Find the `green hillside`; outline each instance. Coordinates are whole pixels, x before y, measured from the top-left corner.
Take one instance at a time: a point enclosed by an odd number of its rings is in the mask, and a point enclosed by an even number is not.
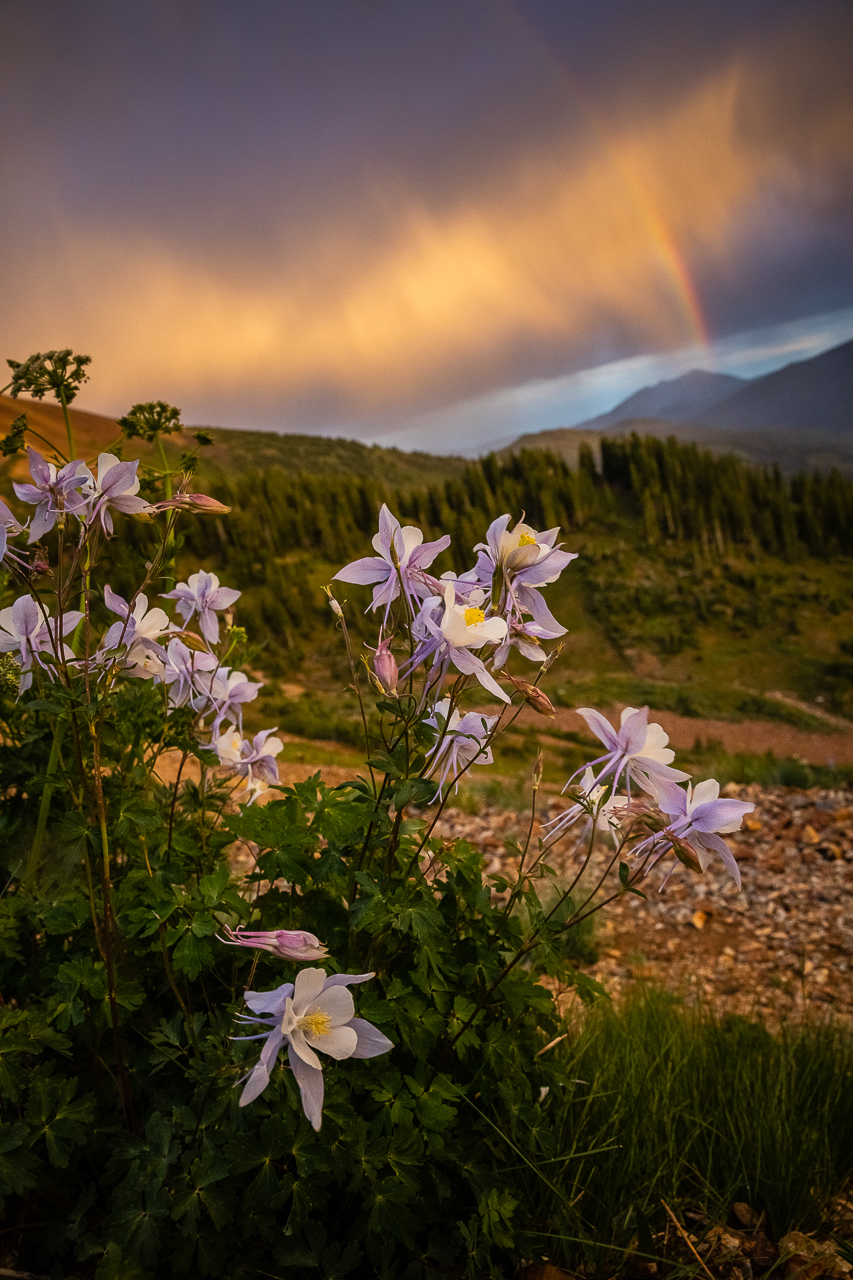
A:
[[[534,452],[466,464],[442,483],[424,485],[350,476],[296,474],[277,467],[213,481],[213,492],[233,508],[228,518],[187,522],[183,555],[186,566],[201,562],[244,591],[238,618],[264,646],[258,662],[272,672],[321,691],[327,681],[320,669],[338,655],[333,681],[341,688],[340,645],[322,588],[343,563],[369,552],[379,507],[386,500],[402,521],[419,524],[428,539],[449,531],[454,547],[436,562],[436,571],[467,568],[490,520],[506,510],[540,528],[561,525],[566,546],[580,556],[549,593],[552,610],[571,629],[551,678],[572,704],[584,682],[599,688],[604,679],[628,701],[633,687],[648,701],[688,714],[803,719],[803,713],[764,698],[770,690],[784,690],[845,714],[853,714],[853,597],[849,575],[853,550],[853,483],[835,474],[785,478],[729,458],[715,458],[694,446],[634,437],[604,443],[600,469],[587,447],[574,470],[553,454]],[[370,589],[340,586],[337,595],[348,602],[349,625],[358,639],[375,643],[376,619],[365,613]]]

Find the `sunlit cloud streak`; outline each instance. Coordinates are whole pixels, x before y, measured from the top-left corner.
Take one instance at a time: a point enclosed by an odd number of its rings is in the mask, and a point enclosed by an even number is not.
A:
[[[189,420],[313,430],[342,424],[352,434],[376,434],[378,418],[406,417],[542,374],[613,364],[612,356],[707,347],[714,297],[736,292],[745,272],[782,270],[793,249],[807,253],[814,220],[835,216],[848,195],[853,102],[849,93],[831,93],[805,128],[778,114],[778,99],[797,51],[787,36],[745,49],[642,112],[595,111],[586,104],[584,130],[507,154],[498,184],[494,164],[467,182],[434,187],[378,159],[332,208],[318,209],[313,231],[303,222],[296,245],[283,211],[279,238],[268,233],[255,254],[244,241],[231,259],[215,251],[201,226],[197,246],[143,216],[103,217],[72,202],[45,178],[33,238],[49,241],[50,253],[27,252],[26,216],[16,223],[22,252],[6,272],[13,302],[0,335],[10,355],[66,344],[94,355],[93,379],[80,403],[102,411],[121,412],[134,400],[161,396],[182,405]]]

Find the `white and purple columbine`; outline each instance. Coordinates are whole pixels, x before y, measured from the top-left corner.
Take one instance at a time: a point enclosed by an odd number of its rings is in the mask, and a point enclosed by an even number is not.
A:
[[[149,608],[147,595],[141,593],[135,597],[132,611],[129,604],[106,584],[104,590],[104,601],[110,611],[118,615],[120,620],[111,625],[102,638],[99,651],[108,659],[111,652],[123,644],[126,650],[122,664],[127,675],[132,677],[151,678],[164,675],[166,655],[158,641],[173,628],[165,611],[158,607]]]
[[[217,643],[219,638],[219,620],[216,613],[230,608],[240,596],[241,592],[232,588],[221,587],[217,574],[201,571],[189,576],[187,583],[180,583],[171,591],[164,594],[163,598],[176,600],[178,612],[186,624],[197,612],[199,619],[199,627],[203,636],[211,644]]]
[[[58,470],[54,464],[47,462],[33,447],[27,447],[32,484],[14,482],[13,487],[18,498],[25,503],[37,506],[30,525],[28,543],[36,542],[52,529],[60,517],[66,514],[73,514],[84,520],[88,512],[88,502],[94,483],[92,473],[83,461],[77,460],[70,462]]]
[[[393,1043],[371,1023],[354,1016],[354,1002],[348,986],[368,981],[374,974],[341,974],[327,977],[322,969],[301,970],[293,984],[287,983],[269,992],[245,992],[245,1000],[254,1017],[242,1016],[241,1021],[267,1024],[268,1029],[260,1034],[236,1039],[266,1039],[259,1060],[249,1074],[240,1099],[240,1106],[248,1105],[266,1089],[279,1052],[287,1044],[289,1063],[299,1087],[305,1115],[316,1132],[321,1127],[324,1092],[323,1070],[317,1051],[337,1060],[375,1057],[393,1049]]]
[[[137,514],[150,511],[150,505],[138,495],[140,484],[137,474],[139,460],[123,461],[113,454],[101,453],[98,457],[97,479],[93,482],[87,494],[90,521],[100,521],[105,537],[110,537],[113,532],[112,510],[130,514]]]
[[[75,628],[84,615],[79,611],[73,610],[63,613],[61,625],[57,619],[51,619],[31,596],[21,596],[10,606],[0,611],[0,652],[14,653],[21,670],[19,689],[20,694],[30,688],[33,678],[33,667],[37,664],[50,676],[52,671],[42,655],[50,654],[57,660],[69,660],[74,658],[73,650],[61,639]]]
[[[629,787],[632,781],[652,795],[657,796],[660,784],[664,782],[674,783],[690,778],[687,774],[670,766],[675,752],[667,746],[668,736],[659,724],[648,724],[649,707],[638,709],[628,707],[622,710],[619,730],[615,730],[608,720],[598,711],[590,708],[578,708],[577,712],[606,747],[606,752],[588,763],[593,768],[600,766],[594,780],[596,785],[610,781],[614,790],[624,775]]]
[[[706,870],[713,853],[718,855],[739,888],[741,881],[738,865],[729,847],[720,836],[739,830],[744,816],[755,809],[754,804],[727,798],[720,798],[720,786],[716,780],[710,779],[684,789],[666,781],[659,784],[657,798],[658,807],[673,819],[662,832],[648,838],[632,850],[633,857],[638,858],[653,854],[649,870],[670,852],[700,872]]]
[[[462,716],[457,709],[450,711],[450,699],[444,699],[434,707],[431,715],[424,723],[434,728],[437,740],[426,755],[431,761],[430,772],[438,771],[438,794],[440,798],[447,778],[452,778],[458,792],[458,777],[473,763],[486,765],[493,763],[493,752],[486,742],[498,719],[475,712],[469,712]]]
[[[379,555],[360,559],[349,564],[333,576],[336,581],[374,586],[372,610],[384,606],[386,622],[392,602],[403,592],[412,615],[417,613],[420,601],[434,593],[436,581],[424,572],[437,555],[451,544],[448,534],[431,543],[423,543],[423,531],[413,526],[401,527],[399,521],[383,502],[379,518],[379,530],[372,540],[372,545]]]

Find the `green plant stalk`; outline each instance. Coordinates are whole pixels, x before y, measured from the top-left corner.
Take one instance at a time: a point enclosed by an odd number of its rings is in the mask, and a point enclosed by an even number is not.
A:
[[[60,386],[58,391],[58,395],[62,408],[66,427],[69,455],[69,461],[75,460],[76,455],[76,449],[73,430],[71,422],[69,410],[65,395],[64,389]]]
[[[31,847],[27,859],[25,874],[25,882],[29,885],[35,884],[41,859],[52,796],[56,785],[55,776],[58,766],[62,742],[69,723],[67,718],[59,717],[56,724],[47,769],[47,778],[42,794],[36,828]]]
[[[102,887],[103,909],[102,950],[107,978],[108,999],[118,1075],[119,1090],[125,1121],[132,1130],[136,1128],[135,1110],[128,1080],[119,1020],[115,978],[115,965],[113,953],[113,933],[115,922],[112,904],[109,845],[106,810],[100,763],[100,744],[96,724],[92,722],[90,729],[93,744],[95,793],[102,848]]]

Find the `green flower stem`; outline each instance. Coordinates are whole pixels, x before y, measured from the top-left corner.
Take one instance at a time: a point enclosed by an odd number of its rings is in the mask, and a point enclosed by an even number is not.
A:
[[[166,500],[171,499],[173,495],[172,484],[172,470],[168,461],[160,432],[155,432],[155,438],[159,454],[163,467],[163,474]]]
[[[43,847],[52,796],[56,785],[55,776],[59,764],[61,745],[70,721],[65,717],[58,717],[56,724],[47,769],[47,779],[42,793],[36,829],[27,860],[25,872],[25,882],[30,885],[34,884],[38,873]]]
[[[73,431],[68,406],[65,395],[64,388],[60,387],[58,393],[63,412],[67,434],[68,447],[69,453],[69,461],[73,461],[76,456],[76,449]]]
[[[113,953],[113,938],[115,926],[115,918],[112,905],[109,844],[106,809],[100,761],[100,742],[97,723],[92,722],[90,726],[94,758],[94,785],[102,848],[102,880],[103,924],[101,938],[101,948],[106,970],[108,998],[116,1061],[120,1099],[126,1124],[133,1131],[137,1126],[134,1106],[129,1084],[119,1021],[118,1004],[116,995],[115,964]]]

